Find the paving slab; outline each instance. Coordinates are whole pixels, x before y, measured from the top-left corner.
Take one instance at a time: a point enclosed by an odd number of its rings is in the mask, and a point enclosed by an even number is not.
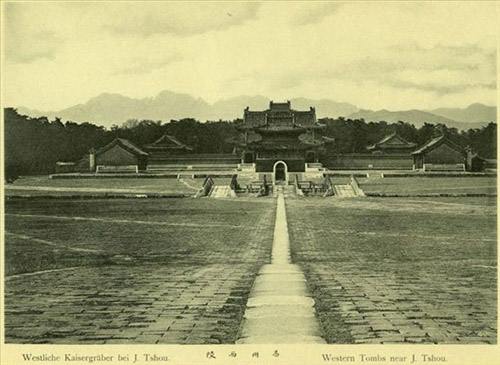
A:
[[[305,296],[307,292],[305,281],[287,281],[286,285],[282,285],[283,282],[275,280],[269,281],[265,280],[261,280],[254,283],[253,293],[268,293],[268,295],[296,295],[299,293],[303,293]]]
[[[289,263],[283,264],[278,264],[272,263],[274,264],[267,264],[263,266],[262,267],[259,272],[259,275],[268,274],[301,274],[303,275],[302,271],[298,265],[290,264]]]
[[[279,335],[281,336],[276,336],[272,335],[266,336],[267,335],[245,337],[238,339],[236,343],[239,344],[292,344],[296,343],[311,344],[324,344],[325,342],[323,338],[318,336],[292,335],[284,334]]]
[[[294,282],[306,282],[306,280],[303,274],[283,274],[279,273],[281,274],[268,274],[262,275],[264,274],[257,275],[255,279],[255,283],[258,283],[262,281],[268,282],[277,281],[282,283],[286,283],[286,284]]]
[[[284,305],[293,305],[297,307],[304,306],[304,307],[313,308],[314,304],[314,300],[310,297],[308,297],[301,295],[258,295],[249,297],[247,304],[247,308],[266,306],[273,306],[279,309],[278,307]]]
[[[266,336],[274,336],[278,337],[284,334],[291,335],[289,334],[307,336],[319,336],[320,334],[318,323],[310,317],[295,317],[289,316],[285,313],[275,317],[271,320],[267,318],[248,318],[244,319],[244,325],[241,333],[241,337],[247,337],[256,336],[256,334],[266,334]]]
[[[292,304],[287,304],[289,305],[271,306],[247,307],[246,312],[245,310],[244,318],[272,318],[276,317],[276,311],[282,311],[287,314],[288,317],[315,317],[315,312],[308,310],[300,310],[296,305]]]

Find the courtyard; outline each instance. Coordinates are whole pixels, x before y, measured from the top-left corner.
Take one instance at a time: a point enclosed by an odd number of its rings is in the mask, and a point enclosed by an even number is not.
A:
[[[259,269],[270,262],[277,199],[241,197],[235,199],[185,198],[151,199],[70,199],[60,195],[58,199],[17,199],[13,196],[6,201],[5,217],[6,243],[5,327],[6,341],[12,343],[110,344],[114,343],[185,344],[235,343],[248,297]],[[302,268],[312,297],[323,338],[329,343],[496,343],[497,272],[496,197],[455,197],[355,198],[286,197],[286,205],[292,262]],[[130,179],[136,188],[151,184],[148,191],[186,185],[174,179],[145,181]],[[78,188],[107,188],[101,180],[77,181]],[[413,183],[423,189],[441,189],[441,185],[414,178]],[[57,181],[60,187],[72,188],[74,181]],[[447,184],[458,188],[461,184],[448,179]],[[470,181],[462,180],[465,190]]]
[[[334,343],[496,343],[496,288],[497,268],[496,205],[493,199],[449,198],[390,199],[368,198],[331,201],[322,199],[288,200],[287,205],[291,242],[292,260],[303,267],[309,287],[316,302],[316,311],[327,342]]]
[[[8,201],[6,207],[6,321],[5,325],[7,343],[230,343],[235,341],[248,293],[258,269],[269,260],[274,220],[274,201],[270,199],[232,202],[202,199],[120,200],[62,200]]]

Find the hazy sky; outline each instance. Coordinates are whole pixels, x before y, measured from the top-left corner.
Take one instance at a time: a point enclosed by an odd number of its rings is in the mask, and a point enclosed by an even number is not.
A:
[[[387,3],[271,2],[154,3],[138,2],[106,3],[39,3],[4,3],[4,104],[48,110],[59,109],[83,102],[103,92],[112,92],[134,97],[153,96],[165,89],[201,97],[210,102],[238,95],[263,95],[277,100],[295,97],[327,98],[373,109],[399,109],[465,106],[474,102],[496,104],[496,59],[498,8],[494,3]]]

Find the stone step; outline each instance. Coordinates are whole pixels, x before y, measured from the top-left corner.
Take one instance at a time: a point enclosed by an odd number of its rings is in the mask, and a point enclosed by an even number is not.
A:
[[[301,273],[294,274],[286,273],[269,273],[267,274],[259,274],[256,278],[254,283],[255,285],[261,281],[270,282],[276,281],[281,282],[287,284],[291,282],[305,282],[305,278],[303,274]]]
[[[314,301],[312,298],[300,295],[261,295],[257,296],[248,298],[247,307],[272,306],[290,305],[292,304],[298,307],[302,306],[309,307],[314,307]]]
[[[248,308],[245,312],[244,317],[247,318],[272,318],[276,317],[276,310],[279,310],[285,313],[290,317],[305,317],[314,318],[315,315],[313,311],[309,310],[302,311],[297,309],[296,305],[283,305],[279,306],[265,306]]]
[[[218,185],[214,186],[211,193],[210,192],[210,197],[215,198],[223,198],[230,197],[231,195],[231,190],[229,186],[223,186]]]
[[[286,314],[270,318],[248,318],[244,319],[243,329],[241,333],[241,337],[245,337],[256,336],[256,334],[268,336],[278,337],[284,335],[303,335],[307,332],[307,336],[320,336],[320,330],[317,322],[308,317],[300,317],[286,316]]]
[[[236,341],[236,344],[324,344],[325,342],[322,338],[318,336],[296,335],[291,335],[283,334],[279,336],[270,335],[268,336],[264,335],[260,336],[253,336],[242,338]]]
[[[260,274],[271,273],[285,273],[289,274],[298,273],[302,274],[302,271],[298,265],[292,264],[267,264],[262,266],[259,272]]]
[[[351,185],[334,185],[335,196],[338,197],[343,198],[350,197],[354,197],[357,195],[356,194]]]
[[[253,296],[268,295],[279,295],[284,296],[301,294],[306,295],[307,289],[304,281],[287,281],[285,286],[282,281],[272,280],[273,281],[265,280],[260,280],[254,284],[252,292]]]

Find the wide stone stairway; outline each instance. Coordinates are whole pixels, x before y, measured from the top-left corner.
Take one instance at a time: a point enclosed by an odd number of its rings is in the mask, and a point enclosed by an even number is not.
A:
[[[334,185],[334,188],[335,196],[341,198],[347,198],[356,197],[356,193],[352,187],[351,185],[347,184],[343,185]]]
[[[215,185],[212,190],[210,194],[210,197],[213,198],[224,198],[231,197],[231,190],[229,186],[221,185]]]
[[[284,194],[281,190],[278,195],[271,264],[264,265],[259,272],[251,290],[237,343],[274,343],[326,343],[320,335],[320,328],[315,316],[314,301],[309,295],[306,285],[306,280],[300,266],[290,263],[290,253]]]
[[[296,186],[292,185],[286,184],[284,185],[275,185],[273,191],[273,195],[277,197],[278,197],[282,194],[285,198],[292,198],[297,196]]]

